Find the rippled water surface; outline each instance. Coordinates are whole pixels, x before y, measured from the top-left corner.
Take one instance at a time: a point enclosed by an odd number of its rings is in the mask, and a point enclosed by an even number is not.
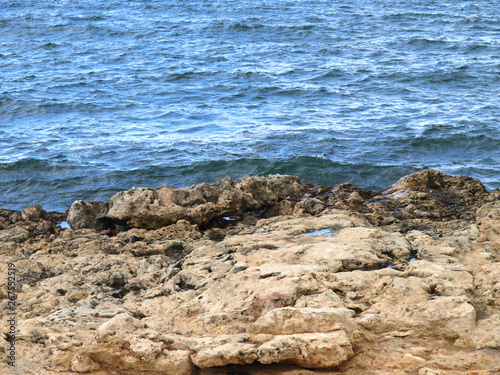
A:
[[[263,175],[271,173],[293,174],[317,183],[331,185],[347,181],[376,190],[395,182],[399,177],[422,168],[433,168],[455,175],[465,174],[480,179],[490,189],[500,186],[500,8],[496,0],[452,1],[432,0],[318,1],[122,0],[24,1],[2,0],[0,10],[0,207],[19,209],[39,202],[47,209],[66,210],[75,199],[106,200],[115,192],[135,186],[183,185],[216,180],[225,176]]]

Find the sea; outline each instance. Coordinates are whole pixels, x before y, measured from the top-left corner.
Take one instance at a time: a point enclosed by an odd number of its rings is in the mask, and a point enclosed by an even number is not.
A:
[[[230,177],[236,179],[248,175],[288,174],[328,186],[346,182],[373,190],[385,188],[403,176],[427,167],[454,175],[465,175],[480,179],[489,190],[500,186],[500,3],[496,0],[97,0],[2,0],[0,4],[0,208],[17,209],[40,203],[46,210],[66,211],[76,199],[106,201],[116,192],[136,186],[156,187],[165,184],[178,187]]]

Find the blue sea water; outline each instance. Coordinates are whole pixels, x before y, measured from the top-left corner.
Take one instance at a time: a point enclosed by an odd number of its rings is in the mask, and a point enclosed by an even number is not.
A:
[[[0,207],[18,209],[40,202],[46,210],[66,210],[76,199],[107,200],[115,192],[135,186],[185,185],[247,175],[292,174],[326,186],[348,181],[363,188],[382,189],[406,174],[426,167],[457,175],[467,175],[480,179],[490,189],[500,186],[500,8],[497,0],[340,0],[336,1],[268,0],[44,0],[2,0],[0,8]]]

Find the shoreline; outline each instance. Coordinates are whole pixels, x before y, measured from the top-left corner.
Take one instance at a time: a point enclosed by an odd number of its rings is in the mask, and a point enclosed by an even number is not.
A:
[[[49,375],[90,373],[102,375],[112,372],[123,374],[308,374],[371,374],[378,371],[423,374],[492,374],[500,371],[500,321],[498,295],[500,291],[500,190],[487,191],[480,181],[465,176],[453,177],[430,169],[410,174],[377,193],[345,183],[331,187],[315,185],[293,176],[246,177],[184,187],[135,188],[115,194],[108,202],[77,202],[65,213],[45,212],[41,206],[29,206],[22,211],[0,210],[0,275],[8,275],[9,267],[15,270],[16,312],[15,369],[7,363],[7,342],[0,347],[0,369],[13,373]],[[0,322],[7,328],[8,280],[0,280]],[[63,229],[57,224],[66,219],[73,229]]]
[[[379,190],[373,190],[365,188],[361,188],[347,182],[330,186],[312,183],[296,176],[282,175],[268,175],[271,176],[282,176],[294,179],[295,182],[303,186],[301,193],[305,196],[322,199],[324,202],[324,193],[328,191],[357,192],[362,194],[361,199],[370,199],[376,197],[386,196],[397,189],[398,183],[400,188],[413,186],[404,186],[406,180],[411,176],[416,176],[430,172],[430,174],[437,174],[441,176],[438,179],[443,177],[461,180],[465,180],[458,184],[474,181],[474,189],[478,189],[482,193],[493,194],[500,189],[497,187],[488,191],[482,184],[480,180],[465,176],[458,177],[441,173],[431,169],[423,169],[401,178],[393,184]],[[106,210],[106,206],[115,196],[138,189],[156,191],[164,187],[167,187],[175,191],[187,191],[216,186],[222,181],[239,181],[245,179],[264,179],[267,177],[258,177],[246,176],[239,180],[234,180],[228,177],[213,183],[202,183],[189,186],[179,187],[175,187],[165,184],[158,188],[142,187],[133,187],[128,190],[123,190],[116,193],[107,201],[85,201],[79,200],[75,201],[73,205],[77,202],[84,202],[84,204],[94,206],[92,209],[96,210],[96,216],[104,214],[98,210]],[[55,220],[59,224],[67,219],[69,213],[74,207],[68,207],[65,211],[57,210],[51,210],[47,211],[39,204],[27,206],[22,209],[0,208],[0,211],[13,214],[17,213],[21,214],[25,210],[37,211],[51,220]],[[428,177],[416,177],[421,180],[407,183],[405,184],[414,184],[416,188],[424,188],[442,190],[439,185],[431,186],[433,183]],[[352,211],[356,211],[360,208],[351,202],[341,205],[335,204],[334,208],[348,209]],[[332,209],[331,204],[325,206]],[[86,226],[80,226],[79,228],[83,228]],[[270,206],[262,205],[269,208]]]

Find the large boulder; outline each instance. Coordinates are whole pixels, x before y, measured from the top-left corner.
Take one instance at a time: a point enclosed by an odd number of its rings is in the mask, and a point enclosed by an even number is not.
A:
[[[403,177],[399,180],[388,190],[400,190],[406,188],[425,188],[439,190],[463,190],[473,194],[478,192],[481,193],[486,193],[486,189],[482,183],[478,180],[470,177],[464,176],[457,177],[445,174],[439,171],[428,169],[424,169]]]
[[[433,204],[445,212],[446,205],[453,209],[461,205],[461,209],[466,209],[470,206],[475,206],[477,202],[483,200],[488,191],[480,181],[466,176],[461,176],[457,177],[445,174],[441,172],[430,169],[425,169],[403,177],[395,184],[382,191],[394,198],[412,203],[418,207],[420,202],[428,200],[437,202]]]
[[[134,227],[150,229],[157,229],[174,223],[182,219],[198,225],[217,217],[235,215],[239,215],[248,210],[258,210],[264,207],[269,207],[286,198],[298,199],[304,191],[299,178],[292,176],[273,175],[265,177],[247,177],[234,181],[230,178],[225,178],[215,183],[205,183],[183,188],[176,188],[164,185],[157,189],[151,188],[135,188],[115,194],[108,202],[108,210],[99,218],[119,224],[124,224]]]

